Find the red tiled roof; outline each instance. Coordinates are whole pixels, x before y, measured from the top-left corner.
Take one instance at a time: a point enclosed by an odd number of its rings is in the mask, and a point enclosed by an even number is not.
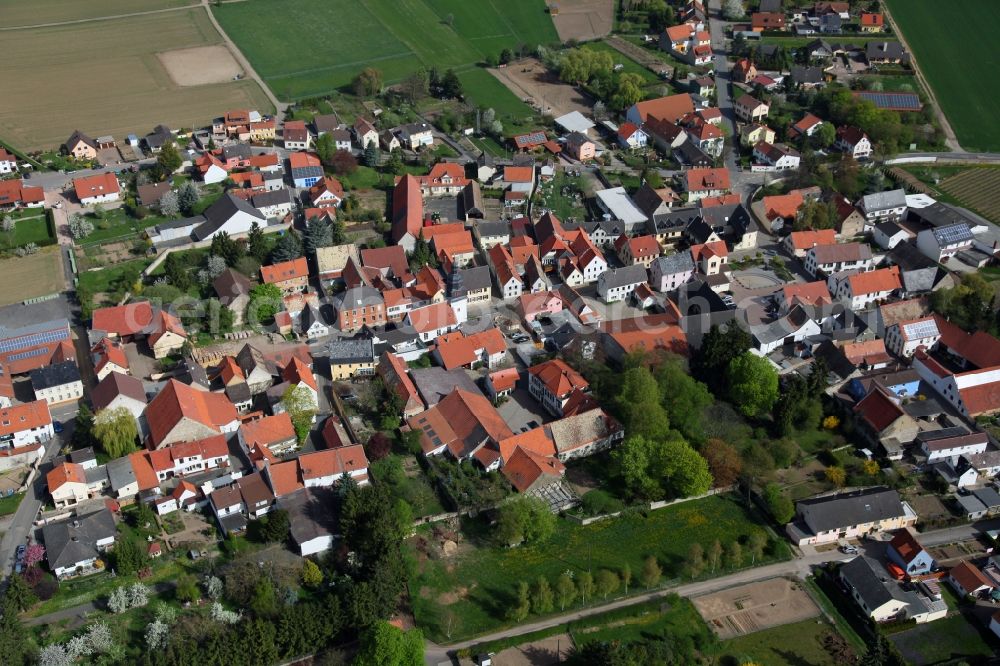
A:
[[[503,180],[508,182],[531,183],[534,177],[534,167],[530,166],[505,166],[504,171]]]
[[[99,196],[119,192],[120,187],[115,173],[111,172],[107,172],[81,178],[77,178],[73,180],[74,189],[79,200],[95,196]]]
[[[453,309],[449,303],[445,301],[418,308],[410,311],[407,316],[414,329],[419,333],[424,333],[447,327],[454,327],[458,323]]]
[[[43,399],[34,401],[4,408],[0,408],[0,436],[10,435],[34,428],[38,428],[53,423],[47,404]]]
[[[292,169],[315,167],[321,167],[322,165],[318,156],[312,153],[302,152],[294,152],[289,155],[289,164]]]
[[[145,452],[135,452],[128,455],[140,491],[143,491],[158,487],[159,481],[157,476],[149,460],[146,456]]]
[[[959,393],[962,401],[970,417],[990,413],[1000,410],[1000,380],[960,389]]]
[[[151,305],[148,300],[119,306],[102,308],[93,311],[91,328],[94,330],[103,331],[113,335],[122,336],[135,335],[148,329],[154,319]]]
[[[973,593],[980,588],[985,587],[992,589],[996,587],[994,583],[984,575],[981,571],[968,561],[964,561],[951,568],[948,575],[957,582],[966,593]]]
[[[1000,340],[982,330],[971,334],[935,313],[934,317],[941,335],[940,343],[953,353],[961,357],[974,366],[980,368],[986,368],[1000,365]]]
[[[518,447],[500,470],[504,475],[519,492],[525,492],[544,475],[556,477],[562,476],[565,472],[565,465],[555,457],[539,455],[523,448]]]
[[[305,257],[301,257],[296,259],[272,265],[261,267],[261,275],[264,282],[273,284],[295,279],[303,278],[308,276],[308,264]]]
[[[240,427],[243,438],[249,448],[254,448],[261,445],[270,446],[287,441],[296,437],[294,426],[288,413],[283,412],[272,416],[266,416],[262,418],[244,422]]]
[[[695,111],[691,96],[686,93],[682,94],[672,95],[646,101],[638,102],[635,107],[642,122],[646,122],[651,117],[671,123],[675,123],[686,114]]]
[[[877,387],[855,405],[854,410],[876,433],[881,433],[905,413],[903,409],[890,397]]]
[[[855,366],[863,364],[872,365],[889,362],[892,359],[886,350],[883,338],[845,344],[842,349],[845,357]]]
[[[91,351],[96,357],[94,368],[95,372],[99,373],[104,367],[110,363],[127,370],[129,367],[129,363],[123,347],[117,342],[111,340],[105,337],[94,346]]]
[[[884,16],[880,13],[869,13],[866,12],[862,13],[860,22],[862,26],[879,27],[884,26]]]
[[[217,431],[221,426],[237,420],[237,410],[224,394],[200,391],[171,378],[166,385],[150,403],[146,410],[146,414],[152,443],[155,449],[169,435],[171,431],[182,419],[187,418]]]
[[[425,453],[432,451],[443,445],[456,457],[463,458],[470,455],[473,448],[478,446],[487,438],[497,442],[513,435],[506,423],[490,402],[480,393],[473,393],[460,389],[456,389],[435,406],[409,419],[408,423],[411,429],[421,433],[421,445]]]
[[[848,280],[851,287],[852,295],[861,295],[878,293],[900,289],[902,285],[900,279],[898,266],[888,268],[862,272],[849,276]]]
[[[290,460],[290,461],[272,464],[267,467],[267,475],[270,481],[271,489],[276,497],[281,497],[300,489],[304,488],[303,482],[299,477],[299,460]]]
[[[501,332],[495,327],[466,336],[460,332],[446,336],[439,336],[436,343],[438,353],[446,370],[473,364],[481,360],[480,350],[485,350],[486,354],[491,356],[503,352],[506,348],[506,343]]]
[[[309,189],[309,196],[311,201],[315,201],[326,193],[330,193],[340,199],[344,199],[344,190],[342,185],[337,179],[327,176],[322,179]]]
[[[920,554],[924,549],[913,534],[908,529],[900,529],[894,536],[890,542],[890,545],[902,559],[904,563],[908,564]]]
[[[490,380],[494,387],[498,392],[514,388],[519,378],[519,371],[515,368],[508,368],[494,372],[489,375]]]
[[[797,250],[807,250],[818,245],[830,245],[836,242],[836,233],[834,229],[814,230],[792,232],[790,236],[793,247]],[[797,196],[801,206],[802,197],[801,193],[795,193]],[[779,197],[766,197],[765,202],[769,199],[774,199]],[[781,198],[794,196],[790,194]],[[787,215],[781,215],[781,217],[791,217]],[[791,216],[795,216],[793,211]]]
[[[282,377],[291,384],[297,384],[304,383],[309,386],[314,390],[318,391],[316,380],[311,370],[302,360],[297,357],[293,357],[285,367],[282,372]]]
[[[807,283],[800,283],[788,284],[783,287],[782,293],[785,303],[790,306],[797,302],[806,305],[819,305],[832,303],[832,299],[828,287],[827,282],[821,280]]]
[[[358,445],[350,445],[302,455],[298,460],[303,480],[333,476],[338,477],[345,473],[355,472],[367,469],[369,462],[362,446]]]
[[[79,464],[68,462],[64,462],[50,470],[46,476],[46,484],[50,495],[66,483],[75,483],[86,484],[85,472],[82,466]]]
[[[406,174],[397,181],[392,194],[392,239],[397,242],[408,233],[415,238],[420,235],[423,217],[423,202],[418,180],[411,174]]]
[[[550,393],[558,397],[566,396],[575,389],[585,390],[589,388],[589,382],[578,372],[560,359],[553,359],[528,368],[528,373],[537,377]]]
[[[728,171],[723,168],[695,168],[687,171],[686,175],[688,191],[717,190],[726,190],[730,189],[730,176]]]
[[[705,197],[699,200],[698,204],[700,208],[710,208],[723,206],[741,204],[741,195],[734,193],[732,194],[727,194],[711,197]]]
[[[695,262],[701,261],[702,259],[714,256],[721,257],[728,257],[728,249],[725,242],[721,240],[703,244],[693,245],[689,249]]]
[[[44,202],[44,189],[40,187],[25,187],[22,179],[13,179],[9,180],[0,181],[0,205],[15,205],[22,202],[26,204]]]
[[[156,316],[157,324],[150,335],[148,341],[151,345],[155,345],[160,338],[168,332],[187,338],[187,334],[178,318],[162,309]]]

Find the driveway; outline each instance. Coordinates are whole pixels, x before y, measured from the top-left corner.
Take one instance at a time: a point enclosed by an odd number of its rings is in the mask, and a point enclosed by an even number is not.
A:
[[[530,429],[553,419],[525,388],[518,386],[511,395],[508,400],[498,407],[498,411],[512,431],[516,434]]]

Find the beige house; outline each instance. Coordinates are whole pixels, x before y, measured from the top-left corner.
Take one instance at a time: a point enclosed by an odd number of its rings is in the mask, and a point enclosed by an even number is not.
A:
[[[775,132],[765,125],[757,123],[741,126],[740,133],[741,144],[746,147],[753,146],[762,141],[768,143],[773,143],[776,137]]]
[[[91,160],[97,158],[98,149],[98,145],[95,140],[77,130],[69,138],[63,145],[67,154],[75,159],[82,160]]]
[[[896,530],[912,526],[916,523],[918,516],[909,505],[901,500],[897,491],[884,487],[872,487],[859,490],[815,497],[799,501],[796,505],[796,519],[787,525],[786,530],[794,543],[814,545],[836,542],[841,539],[855,539],[865,535]]]
[[[176,352],[180,352],[187,340],[187,334],[178,318],[162,310],[157,314],[160,320],[158,329],[147,338],[155,359],[162,359]]]
[[[69,462],[65,462],[60,465],[55,466],[46,476],[47,487],[52,498],[55,508],[60,509],[75,505],[86,500],[90,497],[84,469],[81,465]]]

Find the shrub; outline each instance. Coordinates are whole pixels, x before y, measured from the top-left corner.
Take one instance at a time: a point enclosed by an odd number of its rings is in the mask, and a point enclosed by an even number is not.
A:
[[[589,515],[593,516],[619,512],[623,507],[623,502],[602,490],[593,490],[586,493],[582,498],[581,504],[584,511]]]

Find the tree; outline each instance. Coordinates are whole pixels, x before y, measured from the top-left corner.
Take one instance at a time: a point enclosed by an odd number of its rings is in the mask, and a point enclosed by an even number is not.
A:
[[[178,170],[181,166],[183,161],[176,147],[172,141],[167,141],[162,147],[157,159],[157,164],[164,178],[169,176]]]
[[[571,576],[567,573],[563,573],[557,580],[556,585],[556,594],[560,606],[560,610],[565,610],[566,607],[572,605],[577,595],[577,591],[576,586]]]
[[[227,266],[227,262],[223,257],[210,254],[206,260],[206,273],[210,281],[214,280],[226,270]]]
[[[10,578],[6,594],[6,600],[14,605],[18,610],[22,612],[28,609],[39,600],[20,574],[13,574]]]
[[[322,584],[324,577],[322,571],[316,563],[306,558],[303,562],[300,578],[304,586],[312,589],[316,589]]]
[[[729,382],[729,398],[744,415],[752,417],[760,416],[772,408],[778,397],[778,376],[767,359],[746,352],[731,361],[727,374]]]
[[[726,374],[731,361],[749,349],[751,342],[749,334],[738,326],[734,325],[721,329],[713,325],[703,339],[702,344],[692,359],[691,370],[694,376],[707,384],[715,395],[724,395],[726,390]]]
[[[136,442],[138,438],[138,432],[134,416],[124,406],[103,410],[95,416],[93,434],[107,455],[112,458],[119,458],[136,450]]]
[[[429,91],[428,84],[428,74],[425,69],[420,68],[405,79],[402,84],[402,89],[409,99],[410,103],[414,104],[426,97]]]
[[[672,439],[663,443],[663,450],[664,464],[662,468],[665,476],[668,489],[678,496],[691,496],[700,495],[708,491],[712,485],[712,477],[706,460],[686,442],[680,439]]]
[[[201,197],[198,186],[193,181],[187,180],[179,188],[177,194],[180,209],[183,214],[189,216],[194,214],[194,211]]]
[[[80,240],[85,238],[94,232],[94,225],[82,215],[75,213],[69,216],[68,224],[70,233],[75,240]]]
[[[430,249],[429,243],[425,240],[422,229],[414,243],[414,247],[410,255],[410,266],[418,269],[427,265],[431,262],[433,255]]]
[[[755,564],[757,559],[761,559],[763,556],[765,548],[768,542],[768,537],[763,531],[757,530],[750,534],[748,541],[748,548],[752,559],[751,564]]]
[[[178,194],[172,191],[168,191],[162,195],[157,205],[162,215],[169,217],[175,217],[179,214],[181,209]]]
[[[38,655],[38,666],[71,666],[75,661],[75,657],[69,654],[65,647],[59,644],[52,644],[43,648]]]
[[[730,444],[720,439],[709,439],[700,450],[707,463],[708,468],[714,480],[714,484],[718,487],[727,487],[736,482],[742,470],[742,460],[737,450]]]
[[[263,283],[252,288],[250,294],[250,301],[248,309],[248,321],[252,324],[269,322],[274,319],[275,314],[283,307],[282,294],[280,288],[273,284]]]
[[[166,646],[169,633],[169,626],[163,621],[157,619],[147,625],[145,633],[145,640],[147,648],[150,652],[155,652],[161,650]]]
[[[189,273],[189,267],[180,256],[179,253],[172,253],[168,254],[164,262],[164,270],[169,283],[181,291],[186,291],[191,285]]]
[[[378,166],[380,159],[380,152],[378,146],[373,142],[369,142],[365,147],[362,156],[362,160],[365,166],[372,168],[374,168]]]
[[[303,237],[303,243],[304,249],[307,255],[311,255],[315,254],[317,248],[333,246],[333,237],[332,228],[329,222],[323,217],[313,217],[306,222],[306,228]]]
[[[201,593],[196,580],[193,575],[187,574],[179,577],[176,583],[175,594],[178,600],[185,602],[197,602],[201,597]]]
[[[583,603],[586,604],[589,598],[591,598],[595,592],[595,584],[593,576],[589,571],[584,571],[579,574],[577,582],[579,595]]]
[[[548,581],[544,576],[540,576],[537,580],[532,592],[531,601],[532,609],[535,613],[540,614],[551,612],[554,606],[554,596]]]
[[[551,512],[546,502],[538,498],[520,495],[502,504],[499,510],[497,537],[505,545],[516,545],[520,543],[541,543],[548,539],[555,530],[555,517]]]
[[[795,509],[792,501],[782,493],[781,488],[775,483],[770,483],[764,488],[763,497],[768,509],[775,521],[781,524],[786,524],[793,518]]]
[[[829,466],[824,471],[824,476],[826,480],[835,486],[839,487],[843,487],[846,481],[846,472],[842,467],[836,466]]]
[[[625,110],[643,99],[644,94],[643,89],[645,82],[640,75],[631,73],[624,73],[619,76],[617,86],[611,98],[611,107],[617,110]]]
[[[263,231],[256,220],[252,222],[247,239],[247,248],[249,255],[253,257],[257,262],[263,263],[267,257],[269,247]]]
[[[707,564],[713,574],[720,565],[722,560],[723,548],[719,540],[717,539],[710,545],[706,554]]]
[[[659,400],[660,390],[656,380],[648,368],[641,366],[626,370],[621,380],[621,388],[616,400],[618,411],[622,416],[626,431],[630,434],[651,439],[661,439],[669,436],[670,424],[669,416]]]
[[[629,586],[631,582],[632,578],[632,573],[630,565],[626,562],[623,566],[620,574],[626,595],[628,594]]]
[[[733,541],[726,550],[726,560],[729,567],[734,569],[742,566],[743,560],[743,550],[741,544],[737,541]]]
[[[8,234],[14,231],[16,227],[16,224],[13,218],[9,215],[4,215],[0,223],[0,230]]]
[[[725,0],[723,7],[723,15],[726,20],[733,21],[743,17],[745,13],[742,0]]]
[[[224,229],[212,237],[212,242],[210,248],[210,255],[220,256],[225,260],[225,264],[230,267],[235,266],[244,253],[242,246],[233,239],[230,236]]]
[[[397,148],[393,150],[389,153],[389,158],[385,165],[385,169],[390,173],[396,175],[402,174],[404,169],[404,164],[402,158],[401,150]]]
[[[217,601],[211,606],[211,615],[212,619],[222,624],[233,625],[240,621],[241,617],[240,613],[228,610]]]
[[[281,402],[290,417],[300,444],[304,443],[308,436],[316,411],[316,404],[310,389],[300,384],[291,386],[286,390],[282,397]]]
[[[360,72],[354,80],[353,87],[355,94],[360,97],[369,97],[377,95],[381,93],[383,86],[383,79],[381,71],[371,67],[367,67]]]
[[[602,596],[605,600],[612,594],[618,590],[620,582],[619,576],[613,571],[605,569],[598,570],[595,580],[596,586],[596,592]]]
[[[333,157],[337,151],[336,142],[331,133],[327,132],[318,137],[315,143],[315,150],[317,155],[323,164],[328,166],[332,165]]]
[[[129,575],[137,572],[141,569],[146,566],[147,560],[146,550],[135,539],[129,538],[124,538],[119,540],[111,554],[114,569],[120,575]],[[130,600],[129,607],[134,607]]]
[[[704,571],[705,565],[705,555],[704,550],[700,544],[696,542],[691,544],[685,565],[685,569],[692,579],[697,578]]]
[[[271,252],[270,259],[271,263],[278,263],[293,260],[303,256],[302,244],[298,234],[290,230],[280,236],[277,242]]]
[[[358,164],[357,160],[349,150],[338,150],[333,155],[330,166],[337,175],[348,175],[353,173],[358,169]]]
[[[643,585],[648,589],[652,588],[658,584],[662,575],[662,570],[656,558],[652,555],[646,558],[643,568],[640,574],[640,579]]]
[[[9,598],[5,597],[0,601],[0,663],[12,666],[22,666],[28,662],[28,656],[30,641],[18,616],[18,609]]]
[[[441,96],[446,99],[458,99],[462,97],[462,85],[457,75],[453,69],[448,69],[445,73],[441,81]]]
[[[511,608],[508,614],[508,618],[515,622],[520,622],[527,618],[530,612],[531,607],[530,600],[530,592],[528,584],[522,580],[518,586],[518,597],[517,604]]]
[[[424,641],[422,633],[418,628],[405,632],[381,620],[362,633],[360,650],[355,659],[354,666],[424,666]]]

